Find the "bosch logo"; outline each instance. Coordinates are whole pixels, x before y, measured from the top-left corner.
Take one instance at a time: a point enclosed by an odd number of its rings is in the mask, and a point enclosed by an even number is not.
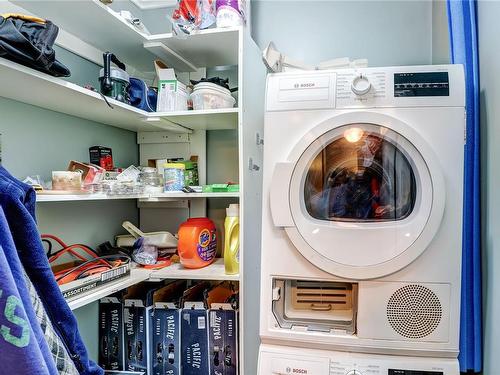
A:
[[[298,89],[299,88],[308,88],[315,87],[315,83],[311,83],[313,82],[309,83],[300,83],[300,84],[298,83],[294,84],[294,88]]]
[[[298,369],[294,368],[292,371],[293,374],[307,374],[308,372],[307,370],[303,369]]]

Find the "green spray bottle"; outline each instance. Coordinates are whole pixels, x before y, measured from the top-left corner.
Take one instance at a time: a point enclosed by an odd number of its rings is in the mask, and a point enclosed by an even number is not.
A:
[[[235,274],[239,273],[239,249],[240,245],[239,232],[239,204],[231,204],[226,210],[226,218],[224,224],[225,233],[224,246],[224,262],[226,274]]]

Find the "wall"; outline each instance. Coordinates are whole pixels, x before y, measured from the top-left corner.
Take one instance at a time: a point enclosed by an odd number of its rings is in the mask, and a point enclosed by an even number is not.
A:
[[[274,41],[278,50],[291,57],[312,64],[339,57],[368,58],[370,66],[377,66],[428,64],[432,62],[432,1],[279,1],[253,0],[252,5],[252,35],[262,50],[269,41]]]
[[[18,178],[23,179],[28,175],[39,174],[43,180],[50,180],[52,170],[64,170],[71,159],[88,161],[88,147],[98,144],[111,146],[116,164],[125,167],[138,162],[138,152],[135,133],[54,112],[6,99],[0,98],[0,130],[2,146],[2,165]],[[112,239],[115,234],[123,232],[121,222],[125,220],[138,221],[136,201],[129,201],[50,203],[37,204],[37,215],[40,231],[62,236],[63,240],[69,243],[83,243],[93,246]],[[97,87],[98,66],[58,48],[57,53],[59,59],[69,66],[73,74],[69,80],[79,84],[90,83]],[[92,304],[76,311],[83,337],[92,356],[97,358],[97,304]]]
[[[498,271],[500,267],[500,225],[500,197],[498,193],[498,189],[500,178],[500,170],[497,163],[500,159],[500,129],[499,125],[500,121],[500,78],[498,74],[498,63],[500,59],[498,24],[498,14],[500,14],[500,2],[478,1],[478,23],[481,105],[481,130],[482,184],[483,256],[484,338],[484,374],[491,375],[500,375],[500,342],[498,338],[500,334],[500,322],[498,318],[500,311],[500,300],[498,290],[500,283],[500,275]]]

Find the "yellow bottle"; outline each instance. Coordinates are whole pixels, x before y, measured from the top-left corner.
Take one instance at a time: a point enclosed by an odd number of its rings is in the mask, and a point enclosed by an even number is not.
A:
[[[224,261],[226,274],[235,274],[239,273],[239,249],[240,245],[239,234],[239,204],[231,204],[226,210],[226,218],[224,224],[225,233],[224,246]]]

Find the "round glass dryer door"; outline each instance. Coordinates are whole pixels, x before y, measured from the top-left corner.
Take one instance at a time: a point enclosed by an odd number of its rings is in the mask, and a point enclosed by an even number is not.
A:
[[[393,122],[390,126],[368,123],[350,123],[330,129],[311,142],[299,153],[290,176],[288,200],[293,225],[285,225],[285,230],[297,249],[310,261],[322,269],[338,276],[356,279],[363,279],[384,276],[405,267],[423,252],[435,234],[440,224],[444,208],[444,194],[436,194],[434,188],[444,189],[441,173],[435,160],[429,164],[414,143],[421,145],[421,149],[431,158],[431,152],[416,133],[412,133],[412,142],[400,133]]]

